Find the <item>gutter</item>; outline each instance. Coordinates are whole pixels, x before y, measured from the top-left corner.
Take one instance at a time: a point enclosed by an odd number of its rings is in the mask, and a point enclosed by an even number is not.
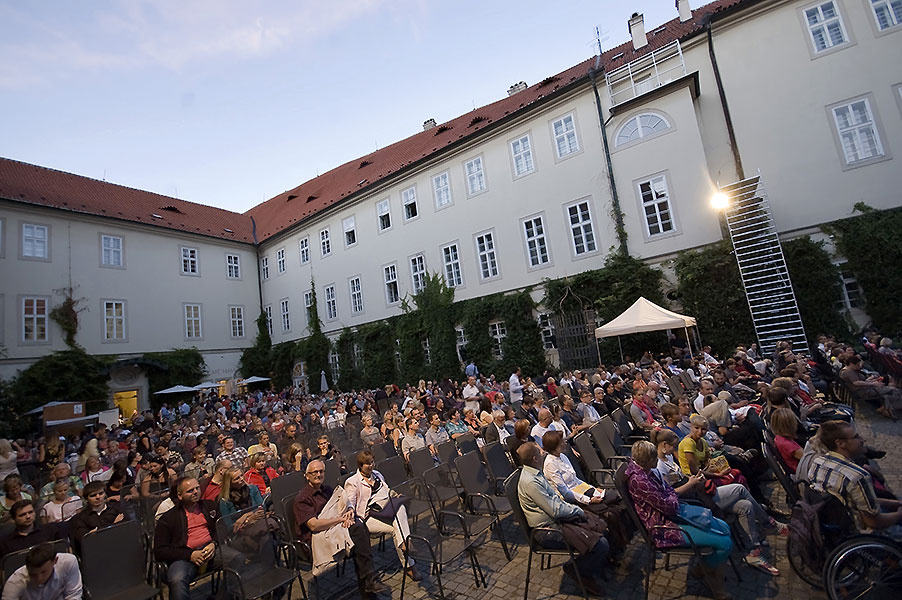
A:
[[[258,316],[263,313],[263,304],[262,281],[260,271],[260,245],[257,236],[257,228],[255,220],[253,216],[249,215],[252,225],[252,233],[257,264],[257,274],[259,309]]]
[[[730,148],[733,156],[734,164],[739,180],[745,180],[744,171],[726,96],[722,80],[721,74],[718,67],[717,60],[713,43],[712,26],[712,19],[709,15],[705,20],[704,28],[706,32],[709,57],[711,63],[726,126],[728,135]]]

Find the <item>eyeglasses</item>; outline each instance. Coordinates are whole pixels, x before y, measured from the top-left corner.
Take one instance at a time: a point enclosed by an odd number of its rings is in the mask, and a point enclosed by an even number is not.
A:
[[[307,471],[307,474],[311,475],[320,474],[324,474],[324,469],[318,469],[320,470],[315,470]]]
[[[856,435],[840,438],[841,439],[847,440],[858,439],[863,439],[859,432],[855,434]]]

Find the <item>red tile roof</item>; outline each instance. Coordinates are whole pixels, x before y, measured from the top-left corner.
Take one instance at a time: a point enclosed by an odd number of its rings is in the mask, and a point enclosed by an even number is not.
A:
[[[248,243],[253,243],[251,219],[246,215],[68,173],[0,157],[0,198],[14,201],[130,221],[179,231]]]
[[[496,124],[532,107],[557,91],[587,78],[597,59],[593,57],[515,94],[480,108],[342,165],[260,204],[241,214],[7,159],[0,159],[0,198],[143,223],[175,230],[251,243],[253,239],[251,217],[257,222],[257,239],[262,240],[288,229],[324,210],[378,184],[415,164],[434,158],[458,143],[463,143]],[[760,0],[716,0],[693,11],[693,18],[683,24],[676,18],[659,27],[648,27],[648,45],[634,51],[631,40],[603,53],[599,65],[606,71],[611,71],[678,39],[686,39],[702,32],[706,21],[710,16]]]

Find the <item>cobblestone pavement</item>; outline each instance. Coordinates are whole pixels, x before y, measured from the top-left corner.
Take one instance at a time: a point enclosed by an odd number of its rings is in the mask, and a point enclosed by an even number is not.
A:
[[[489,588],[475,587],[473,573],[466,558],[448,566],[441,577],[446,598],[466,599],[513,600],[522,598],[526,577],[528,553],[524,539],[511,516],[502,521],[505,536],[511,549],[512,559],[507,562],[496,535],[477,551]],[[768,541],[781,575],[772,577],[743,565],[740,555],[733,554],[743,581],[739,582],[728,568],[727,589],[738,600],[766,598],[791,598],[795,600],[819,600],[826,597],[824,593],[809,586],[792,571],[785,554],[785,538],[771,536]],[[857,422],[859,430],[871,446],[885,450],[888,454],[878,462],[892,488],[902,491],[902,446],[899,442],[902,423],[893,423],[877,415],[868,407],[859,406]],[[688,577],[686,560],[675,560],[670,570],[665,570],[663,560],[659,560],[651,578],[649,598],[657,600],[711,598],[710,592],[697,580]],[[605,584],[608,599],[629,600],[643,597],[644,569],[648,554],[637,536],[633,541],[620,567]],[[552,569],[540,570],[538,558],[534,557],[529,590],[529,600],[576,600],[582,597],[574,583],[562,575],[561,558],[554,561]],[[311,599],[358,598],[352,568],[349,564],[343,579],[327,572],[312,587],[308,572],[304,577]],[[392,587],[392,598],[400,599],[401,575],[396,554],[392,550],[380,551],[373,547],[378,567],[386,571],[382,579]],[[434,577],[422,570],[424,577],[420,583],[407,582],[404,597],[418,599],[441,597]],[[789,512],[782,491],[776,483],[767,484],[777,509]],[[296,584],[292,598],[302,598]],[[388,600],[388,593],[378,599]]]

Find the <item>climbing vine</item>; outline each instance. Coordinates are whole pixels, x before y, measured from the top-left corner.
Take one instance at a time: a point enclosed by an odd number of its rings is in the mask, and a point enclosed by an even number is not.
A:
[[[308,311],[309,325],[311,335],[303,341],[298,353],[304,359],[311,381],[310,390],[318,393],[320,375],[324,371],[327,381],[330,388],[334,386],[329,360],[329,355],[331,348],[331,343],[322,330],[322,325],[318,316],[315,281],[311,278],[311,292],[312,296],[311,305]]]
[[[86,309],[78,308],[78,304],[84,299],[82,298],[75,299],[74,294],[77,287],[70,286],[53,291],[63,296],[63,300],[61,304],[53,308],[49,314],[50,318],[59,325],[63,332],[66,345],[75,350],[78,346],[76,339],[79,323],[79,313]]]
[[[823,242],[815,242],[808,235],[782,242],[785,259],[809,344],[816,346],[816,339],[819,334],[829,334],[836,335],[838,339],[847,339],[851,332],[845,319],[836,306],[842,300],[839,288],[840,275]]]

